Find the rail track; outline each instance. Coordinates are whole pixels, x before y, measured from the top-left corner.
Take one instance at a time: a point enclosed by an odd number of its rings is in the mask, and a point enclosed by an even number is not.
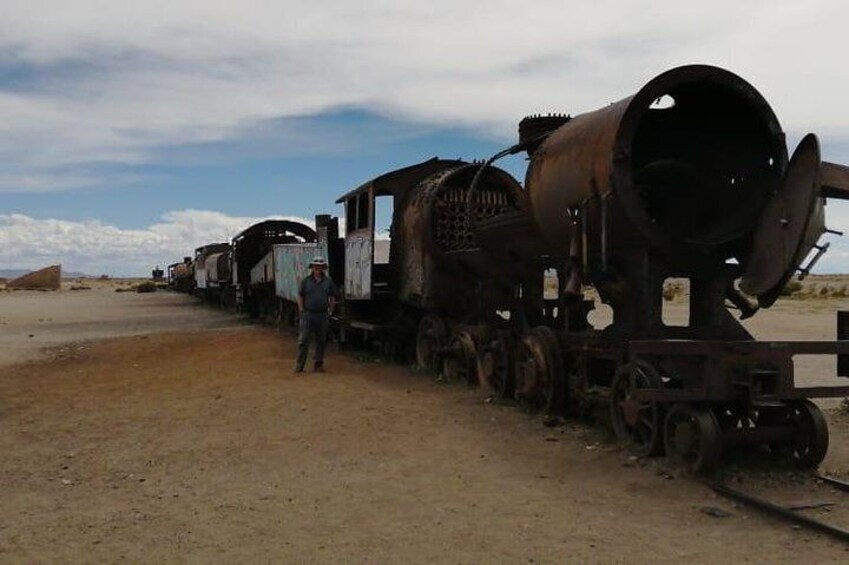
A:
[[[824,534],[843,542],[849,544],[849,529],[802,514],[802,510],[806,510],[837,505],[830,502],[810,504],[784,505],[729,486],[725,482],[708,482],[709,487],[718,494],[777,518],[801,527]],[[849,482],[820,474],[814,474],[815,478],[840,491],[849,493]]]

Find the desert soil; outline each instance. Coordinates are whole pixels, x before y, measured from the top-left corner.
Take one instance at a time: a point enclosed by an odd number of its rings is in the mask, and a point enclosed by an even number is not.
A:
[[[805,530],[799,530],[718,497],[701,482],[681,475],[660,459],[638,460],[611,439],[603,424],[573,420],[549,429],[534,415],[490,401],[484,391],[437,383],[432,376],[331,347],[327,374],[293,374],[294,336],[246,324],[231,315],[198,305],[192,298],[165,292],[139,295],[99,287],[87,292],[0,293],[0,562],[303,562],[714,563],[846,563],[849,547]],[[849,498],[804,476],[745,457],[724,465],[722,478],[788,503],[836,502],[809,514],[849,527]],[[833,339],[834,311],[849,301],[787,302],[752,319],[752,330],[763,338]],[[849,477],[849,417],[827,405],[833,444],[822,470]],[[816,361],[799,378],[819,382],[825,366]]]

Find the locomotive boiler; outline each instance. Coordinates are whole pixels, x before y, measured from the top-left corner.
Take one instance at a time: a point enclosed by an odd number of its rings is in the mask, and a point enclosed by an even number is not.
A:
[[[538,308],[528,307],[529,317],[541,321],[543,272],[536,257],[508,257],[482,251],[473,232],[476,223],[504,215],[519,213],[527,207],[521,185],[505,171],[479,163],[436,158],[374,178],[336,200],[345,206],[346,230],[343,249],[335,256],[331,245],[330,264],[344,263],[344,309],[342,313],[343,338],[364,339],[381,343],[387,353],[400,358],[409,353],[423,366],[441,369],[447,377],[477,382],[478,350],[509,328],[509,323],[500,316],[539,295]],[[388,240],[376,237],[381,207],[391,219]],[[516,280],[534,291],[520,297],[516,291]],[[468,190],[474,181],[478,189],[472,197],[474,208],[470,211]]]

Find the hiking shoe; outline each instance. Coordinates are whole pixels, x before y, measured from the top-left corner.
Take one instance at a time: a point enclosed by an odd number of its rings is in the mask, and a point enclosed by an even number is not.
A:
[[[314,366],[314,372],[319,373],[324,373],[325,371],[323,365],[319,364],[318,364]]]
[[[301,373],[305,370],[304,369],[303,367],[295,367],[294,371],[292,372],[297,373]]]

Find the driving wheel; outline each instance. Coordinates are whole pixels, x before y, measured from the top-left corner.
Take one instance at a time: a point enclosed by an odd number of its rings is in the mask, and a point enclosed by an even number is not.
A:
[[[418,366],[435,372],[440,369],[441,356],[440,352],[447,338],[447,328],[443,320],[438,316],[431,314],[423,316],[418,327],[415,344],[416,346],[416,359]]]
[[[484,347],[478,357],[478,377],[482,385],[486,387],[498,398],[513,398],[514,377],[513,375],[514,365],[511,354],[512,344],[508,332],[503,333]]]
[[[806,469],[816,468],[824,458],[828,450],[829,442],[829,435],[827,423],[820,409],[811,401],[806,399],[792,404],[781,414],[780,419],[774,416],[772,421],[793,427],[792,440],[788,443],[777,444],[769,446],[780,456],[788,459],[799,468]]]
[[[477,350],[474,339],[469,333],[464,331],[457,334],[452,338],[450,346],[443,362],[443,375],[446,380],[450,382],[465,382],[471,386],[478,384],[477,367]]]
[[[676,404],[671,408],[666,416],[664,427],[664,441],[667,457],[689,472],[694,474],[711,469],[720,459],[722,448],[721,431],[718,423],[712,412],[707,409],[686,404]]]
[[[547,414],[557,413],[562,408],[565,385],[563,381],[562,358],[556,337],[550,328],[539,326],[529,331],[518,343],[515,361],[515,396],[517,401],[530,408],[543,410]]]
[[[656,455],[662,452],[663,446],[662,426],[663,418],[661,406],[657,402],[638,401],[634,394],[637,389],[655,389],[663,387],[662,381],[656,370],[648,363],[637,361],[634,367],[634,374],[632,379],[630,364],[622,366],[614,377],[611,389],[610,404],[610,411],[612,426],[617,437],[624,442],[638,455],[645,456]]]

